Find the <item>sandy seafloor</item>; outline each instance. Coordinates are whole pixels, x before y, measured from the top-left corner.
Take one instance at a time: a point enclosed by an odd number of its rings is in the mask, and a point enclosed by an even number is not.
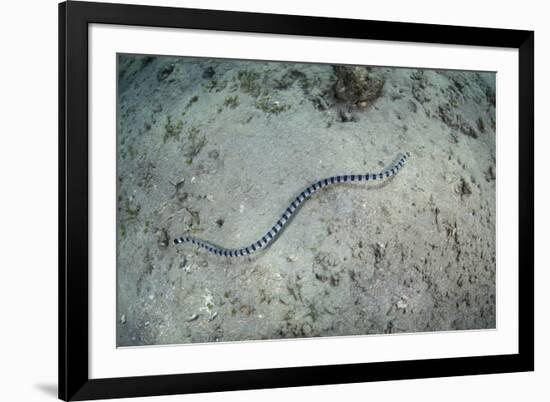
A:
[[[368,69],[368,76],[383,84],[380,93],[364,102],[358,97],[337,96],[335,88],[346,91],[331,65],[119,55],[117,162],[118,185],[117,248],[117,346],[123,346],[478,329],[496,328],[495,291],[495,73],[381,68]],[[226,247],[243,247],[259,239],[275,222],[291,200],[311,182],[334,175],[376,173],[391,163],[400,151],[412,153],[404,168],[393,178],[383,183],[345,183],[320,190],[305,203],[278,239],[268,248],[245,258],[222,258],[188,244],[173,246],[172,238],[189,233]]]

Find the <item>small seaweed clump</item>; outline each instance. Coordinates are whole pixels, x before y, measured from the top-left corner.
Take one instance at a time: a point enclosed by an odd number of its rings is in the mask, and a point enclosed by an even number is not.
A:
[[[166,143],[169,139],[174,138],[179,141],[180,134],[182,130],[183,126],[183,123],[180,119],[178,122],[174,123],[172,121],[170,115],[167,115],[167,120],[165,126],[164,125],[165,130],[163,138],[163,143]]]
[[[291,108],[289,107],[291,106],[282,104],[280,101],[274,101],[266,96],[259,99],[255,102],[255,107],[260,110],[261,110],[265,113],[270,114],[278,114],[287,110]]]
[[[333,86],[334,97],[339,101],[361,108],[367,108],[380,96],[385,82],[383,78],[376,77],[368,67],[354,66],[334,66],[336,81]]]
[[[186,161],[187,164],[191,164],[194,157],[198,155],[198,154],[207,143],[206,139],[204,135],[200,136],[200,129],[194,126],[188,130],[188,140],[185,145],[184,156],[187,158]]]

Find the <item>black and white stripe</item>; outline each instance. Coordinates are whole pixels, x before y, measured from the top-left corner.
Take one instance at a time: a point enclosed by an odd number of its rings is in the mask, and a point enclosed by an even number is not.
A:
[[[388,178],[394,175],[404,166],[405,162],[409,157],[411,153],[407,152],[404,154],[400,154],[396,159],[397,162],[392,166],[379,173],[374,174],[354,175],[343,175],[322,179],[310,185],[293,200],[272,228],[268,230],[266,234],[257,241],[246,247],[235,249],[228,249],[219,247],[212,244],[207,241],[191,236],[183,236],[174,239],[174,244],[189,243],[195,244],[204,249],[212,253],[220,256],[231,257],[245,256],[253,253],[265,247],[276,238],[286,224],[297,209],[314,193],[320,189],[335,184],[345,182],[354,182],[379,180]]]

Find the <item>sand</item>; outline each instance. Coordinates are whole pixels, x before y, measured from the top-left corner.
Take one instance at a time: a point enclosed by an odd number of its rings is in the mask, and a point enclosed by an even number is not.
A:
[[[496,327],[495,294],[495,73],[423,70],[397,68],[339,69],[331,65],[120,55],[118,89],[117,346],[127,346],[458,330],[489,329]],[[248,246],[270,229],[291,200],[311,182],[334,175],[375,173],[388,166],[401,151],[412,153],[405,167],[394,177],[382,183],[345,183],[320,190],[306,202],[273,245],[248,257],[230,259],[216,256],[189,244],[174,246],[171,239],[188,233],[226,247]],[[358,82],[349,81],[350,70]]]

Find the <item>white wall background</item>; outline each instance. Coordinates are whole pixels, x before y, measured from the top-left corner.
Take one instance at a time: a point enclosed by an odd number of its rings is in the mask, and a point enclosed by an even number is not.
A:
[[[19,2],[3,2],[1,7],[0,38],[1,53],[0,68],[0,330],[0,399],[8,401],[39,401],[55,399],[57,374],[57,0],[28,0]],[[550,28],[544,2],[532,0],[513,2],[466,0],[451,2],[433,0],[370,2],[339,0],[334,2],[282,0],[263,2],[248,0],[214,0],[172,1],[134,0],[147,4],[370,19],[511,28],[536,30],[536,72],[536,212],[536,372],[530,373],[373,383],[164,397],[153,399],[160,401],[211,401],[350,400],[418,401],[511,400],[547,400],[550,374],[549,335],[550,331],[547,290],[550,279],[549,260],[544,253],[548,236],[550,192],[546,184],[545,152],[550,146],[550,125],[547,119],[550,61]]]

